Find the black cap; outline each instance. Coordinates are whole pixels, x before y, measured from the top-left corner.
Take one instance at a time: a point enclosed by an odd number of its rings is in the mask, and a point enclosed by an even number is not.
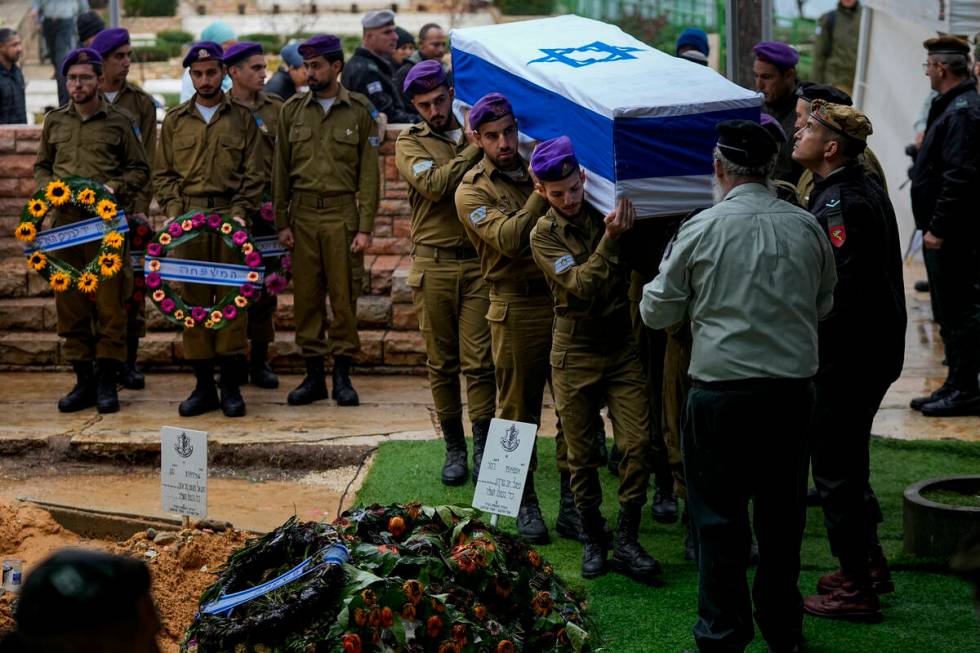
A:
[[[395,31],[396,29],[397,39],[396,48],[399,48],[410,43],[413,47],[417,45],[414,37],[411,33],[404,29],[396,26]]]
[[[76,23],[79,41],[80,44],[88,39],[93,37],[107,27],[100,15],[94,11],[89,11],[78,15]]]
[[[135,617],[135,602],[150,591],[151,580],[149,572],[143,561],[91,550],[65,549],[53,555],[36,567],[27,577],[23,585],[15,616],[18,631],[28,637],[47,637],[89,631],[102,626],[132,621]]]
[[[829,103],[847,106],[853,106],[852,97],[845,92],[833,86],[807,82],[799,85],[796,92],[797,96],[802,98],[811,103],[815,100],[823,100]]]
[[[719,135],[717,144],[725,158],[735,164],[750,167],[759,167],[767,164],[778,149],[776,142],[767,130],[760,123],[748,120],[726,120],[715,125]]]

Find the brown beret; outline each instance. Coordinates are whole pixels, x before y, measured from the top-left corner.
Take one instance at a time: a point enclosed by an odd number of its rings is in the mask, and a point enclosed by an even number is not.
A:
[[[840,134],[861,142],[866,142],[869,135],[873,133],[872,125],[869,119],[861,112],[849,106],[829,103],[823,100],[817,99],[811,103],[811,116],[826,127]]]
[[[967,37],[958,35],[941,33],[939,36],[931,38],[925,41],[923,45],[927,49],[929,54],[957,54],[967,56],[970,51],[970,46]]]

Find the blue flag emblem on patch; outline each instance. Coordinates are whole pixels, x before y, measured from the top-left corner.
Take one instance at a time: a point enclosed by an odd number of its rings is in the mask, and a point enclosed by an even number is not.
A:
[[[571,254],[567,254],[556,260],[554,265],[556,274],[561,274],[563,273],[575,265],[575,261]]]
[[[486,219],[487,213],[487,206],[481,206],[469,213],[469,220],[473,225],[477,225]]]
[[[623,46],[615,46],[597,41],[592,43],[578,47],[566,48],[544,48],[539,50],[546,56],[528,62],[528,65],[535,63],[561,63],[574,68],[580,68],[599,63],[605,63],[637,59],[637,56],[630,53],[644,50],[642,48]]]
[[[434,164],[432,160],[426,160],[415,163],[412,167],[415,177],[433,167]]]

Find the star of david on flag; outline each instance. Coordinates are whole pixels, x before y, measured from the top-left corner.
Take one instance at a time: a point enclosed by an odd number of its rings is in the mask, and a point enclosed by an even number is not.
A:
[[[629,53],[642,51],[643,48],[611,45],[600,41],[578,47],[566,48],[543,48],[539,50],[546,56],[528,62],[528,65],[535,63],[561,63],[576,68],[584,67],[598,63],[604,63],[636,59],[638,57]],[[590,56],[594,53],[606,56],[602,57]],[[577,54],[587,56],[573,56]]]

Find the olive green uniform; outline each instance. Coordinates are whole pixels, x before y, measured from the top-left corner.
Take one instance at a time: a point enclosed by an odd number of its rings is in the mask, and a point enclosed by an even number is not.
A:
[[[255,154],[259,131],[249,110],[223,93],[222,98],[209,124],[195,107],[196,95],[168,112],[161,130],[154,173],[154,183],[158,204],[169,219],[190,211],[213,212],[244,218],[254,214],[264,181]],[[183,333],[184,357],[189,360],[205,360],[246,354],[247,315],[240,316],[222,330],[186,329]],[[205,233],[181,246],[174,252],[177,257],[223,263],[240,263],[239,258],[217,234]],[[186,284],[181,291],[186,302],[210,307],[228,291],[226,287],[203,284]]]
[[[271,198],[272,172],[275,140],[280,112],[283,102],[279,97],[259,92],[255,107],[250,107],[242,103],[251,113],[258,129],[259,134],[256,144],[256,157],[258,166],[264,182],[262,194],[262,199]],[[271,343],[275,338],[274,318],[277,306],[277,296],[265,291],[258,300],[248,309],[247,339],[252,342]],[[262,237],[276,235],[275,224],[262,219],[259,211],[255,211],[250,217],[252,235]]]
[[[135,135],[143,146],[148,162],[152,165],[152,159],[155,155],[157,138],[156,105],[152,98],[144,91],[130,82],[126,82],[110,104],[129,116],[132,122]],[[145,324],[146,318],[145,301],[131,303],[127,318],[127,333],[129,338],[145,336],[146,330]],[[153,194],[153,186],[148,182],[133,206],[133,213],[149,215],[149,209]],[[139,270],[134,262],[134,273],[139,274]],[[133,252],[135,258],[137,253]]]
[[[356,300],[362,289],[364,276],[363,253],[351,253],[350,246],[357,232],[372,233],[379,200],[378,138],[373,108],[365,97],[341,87],[333,104],[326,113],[311,91],[295,95],[283,105],[277,130],[273,172],[273,197],[277,229],[291,228],[295,244],[292,258],[296,341],[304,357],[353,356],[361,349],[356,320]],[[325,299],[329,295],[333,315],[327,340]]]
[[[876,177],[883,189],[887,192],[887,186],[884,172],[879,161],[871,149],[867,148],[864,152],[857,157],[857,161],[862,164],[867,174]],[[805,168],[796,186],[796,195],[800,206],[804,208],[809,206],[809,199],[814,186],[814,179],[813,172]]]
[[[35,181],[41,189],[54,179],[78,176],[92,179],[112,187],[120,209],[131,210],[141,189],[148,183],[150,172],[143,149],[133,132],[130,119],[103,100],[93,115],[83,119],[72,102],[45,115],[40,145],[34,168]],[[66,339],[64,351],[68,361],[90,361],[97,358],[125,361],[126,314],[123,302],[132,290],[132,271],[125,251],[123,258],[123,269],[110,279],[101,282],[93,299],[74,289],[56,294],[55,301],[58,320],[58,334]],[[94,242],[57,252],[58,257],[79,269],[83,267],[97,255],[101,243]],[[66,206],[54,213],[54,227],[92,218],[75,207]]]
[[[472,422],[491,419],[494,413],[496,392],[489,326],[485,317],[489,308],[489,293],[481,274],[479,257],[457,216],[454,194],[465,173],[482,158],[482,149],[465,141],[456,142],[422,122],[402,132],[396,141],[396,165],[409,186],[408,198],[412,208],[412,228],[413,256],[408,281],[426,346],[428,375],[438,418],[443,421],[458,419],[462,413],[459,378],[460,372],[465,376],[469,417]]]
[[[857,2],[853,7],[847,8],[839,4],[834,10],[821,16],[818,22],[818,31],[813,48],[813,66],[811,79],[818,83],[833,85],[850,94],[852,93],[857,59],[857,51],[860,35],[861,5]]]
[[[486,317],[490,325],[500,419],[540,424],[544,388],[550,378],[551,329],[554,317],[550,288],[530,252],[530,231],[548,208],[547,201],[534,191],[530,175],[524,163],[516,179],[496,167],[485,155],[476,166],[466,173],[455,195],[457,213],[480,256],[482,276],[489,285],[490,304]],[[569,472],[565,439],[559,422],[556,443],[557,466],[560,472]],[[536,468],[536,452],[531,461],[532,469]]]
[[[650,415],[646,381],[634,336],[628,291],[630,275],[628,267],[621,261],[618,243],[605,237],[602,216],[589,207],[571,220],[553,208],[537,222],[530,235],[533,257],[548,281],[554,300],[554,334],[550,358],[555,399],[567,441],[571,487],[580,511],[601,505],[602,494],[597,468],[602,464],[595,443],[595,419],[604,401],[608,406],[616,445],[621,454],[619,500],[622,507],[640,507],[645,501],[650,476],[651,442]]]
[[[667,338],[663,377],[662,400],[663,408],[661,426],[668,454],[668,460],[674,480],[674,489],[677,496],[687,501],[687,494],[681,447],[681,419],[691,385],[691,380],[688,374],[691,359],[692,337],[689,322],[684,322],[666,329]]]

